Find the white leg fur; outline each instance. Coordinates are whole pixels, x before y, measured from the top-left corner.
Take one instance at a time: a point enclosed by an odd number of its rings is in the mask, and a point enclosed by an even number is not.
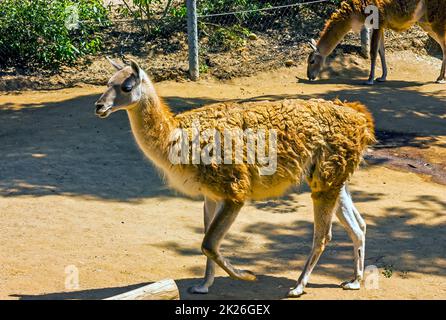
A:
[[[202,283],[193,287],[189,288],[189,293],[200,294],[208,294],[209,288],[214,282],[215,269],[216,263],[209,258],[207,258],[205,276]],[[207,232],[209,227],[211,223],[214,218],[218,208],[216,202],[205,197],[204,208],[204,229],[205,233]]]
[[[364,270],[365,246],[365,240],[366,224],[358,211],[354,205],[351,197],[345,186],[341,189],[340,200],[340,205],[337,214],[338,219],[344,227],[353,242],[354,252],[354,279],[340,285],[345,289],[352,290],[356,290],[360,289],[360,283],[363,278]]]

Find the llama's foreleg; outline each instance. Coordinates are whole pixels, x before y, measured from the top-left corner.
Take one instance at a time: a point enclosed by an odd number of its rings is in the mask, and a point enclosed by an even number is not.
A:
[[[370,74],[368,80],[364,83],[368,85],[372,85],[374,84],[375,72],[376,62],[379,50],[381,40],[383,33],[383,29],[377,29],[379,30],[374,29],[372,34],[371,45],[371,50],[370,54],[371,60],[371,65]]]
[[[365,239],[366,225],[353,203],[351,196],[344,185],[341,191],[340,196],[340,206],[337,212],[337,216],[339,220],[344,227],[353,242],[354,252],[354,277],[352,281],[345,282],[341,285],[344,289],[355,290],[360,289],[360,283],[363,278],[364,272],[365,246]]]
[[[379,54],[381,62],[382,68],[382,75],[381,77],[376,79],[376,81],[381,82],[385,82],[387,79],[387,75],[388,71],[387,66],[385,54],[385,46],[384,31],[382,30],[379,31],[383,34],[381,34],[381,39],[379,47]]]
[[[209,289],[212,285],[214,281],[215,269],[215,262],[208,258],[207,257],[205,276],[202,283],[199,285],[194,286],[189,289],[189,293],[200,294],[204,294],[208,293]],[[217,210],[218,210],[216,202],[208,198],[205,198],[204,207],[204,228],[205,234],[209,229],[210,225],[214,218]]]
[[[314,226],[313,245],[312,250],[302,273],[297,282],[297,286],[289,292],[288,297],[298,297],[304,293],[304,289],[309,280],[311,274],[326,246],[331,239],[331,229],[334,210],[337,204],[338,192],[328,191],[330,192],[318,192],[312,193],[314,212]]]
[[[229,274],[232,278],[242,280],[252,281],[256,280],[256,276],[249,271],[236,269],[232,265],[228,260],[222,256],[219,250],[221,242],[229,229],[235,220],[243,204],[237,203],[230,200],[225,200],[218,204],[218,210],[204,238],[202,246],[202,251],[207,257],[211,259]]]

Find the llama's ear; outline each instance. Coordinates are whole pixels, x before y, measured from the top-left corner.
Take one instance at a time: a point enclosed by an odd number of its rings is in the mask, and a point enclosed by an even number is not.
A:
[[[119,71],[123,69],[124,67],[125,66],[121,65],[110,58],[111,57],[106,56],[106,58],[113,67]]]
[[[141,78],[141,69],[136,61],[135,61],[131,59],[130,60],[129,59],[130,63],[130,64],[133,72],[135,76],[139,79]]]
[[[318,50],[317,46],[317,42],[313,39],[310,39],[309,44],[312,49],[317,52]]]

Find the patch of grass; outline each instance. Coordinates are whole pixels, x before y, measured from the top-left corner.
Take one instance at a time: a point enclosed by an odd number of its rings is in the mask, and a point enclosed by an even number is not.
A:
[[[199,68],[200,73],[203,73],[204,74],[209,72],[209,67],[208,65],[204,63],[200,63]]]
[[[386,265],[384,268],[383,272],[381,273],[387,278],[391,278],[393,274],[394,270],[393,265]]]

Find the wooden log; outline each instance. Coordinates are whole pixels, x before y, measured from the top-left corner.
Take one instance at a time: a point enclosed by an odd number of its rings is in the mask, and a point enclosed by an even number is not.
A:
[[[108,298],[103,300],[179,300],[179,291],[177,286],[175,282],[171,279],[167,279],[148,285],[144,286],[140,288],[130,291]]]

